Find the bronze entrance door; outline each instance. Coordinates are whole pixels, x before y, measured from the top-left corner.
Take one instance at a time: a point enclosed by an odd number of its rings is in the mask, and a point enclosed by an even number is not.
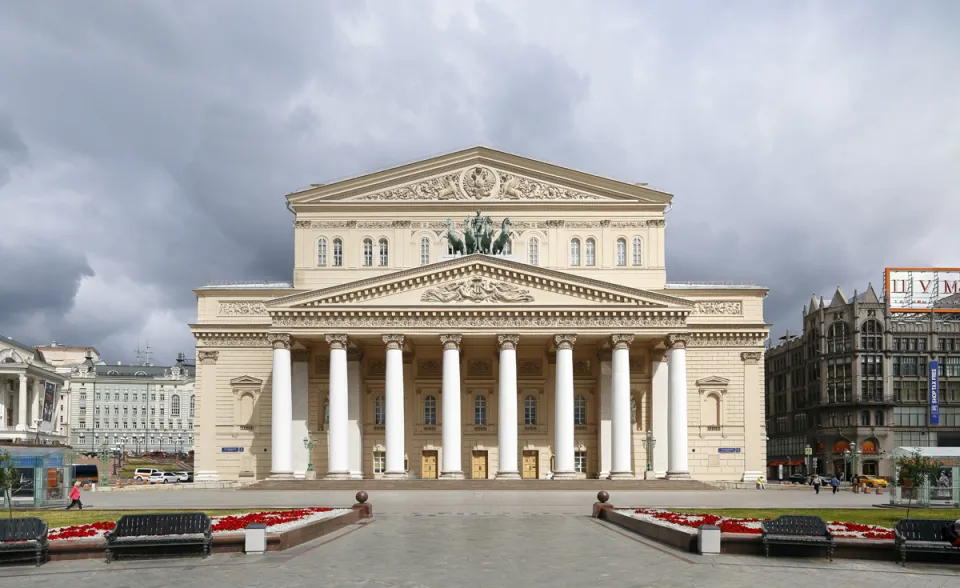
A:
[[[538,451],[534,450],[524,450],[522,456],[522,470],[521,477],[524,479],[539,479],[539,468],[538,464],[539,460]]]
[[[488,455],[487,451],[473,451],[472,456],[472,479],[487,479],[488,475],[487,461]]]
[[[437,479],[438,477],[437,467],[438,461],[438,450],[424,450],[422,454],[422,479]]]

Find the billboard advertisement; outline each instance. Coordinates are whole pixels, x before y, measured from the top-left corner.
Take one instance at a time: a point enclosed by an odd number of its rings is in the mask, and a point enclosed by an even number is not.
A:
[[[930,413],[930,425],[939,425],[939,386],[938,361],[929,361],[929,391]]]
[[[908,312],[912,313],[929,312],[935,308],[935,312],[960,312],[960,268],[885,268],[885,290],[888,307],[891,312]]]
[[[41,424],[41,430],[48,432],[52,429],[52,423],[56,394],[56,384],[51,382],[44,382],[44,390],[41,414],[42,423]]]

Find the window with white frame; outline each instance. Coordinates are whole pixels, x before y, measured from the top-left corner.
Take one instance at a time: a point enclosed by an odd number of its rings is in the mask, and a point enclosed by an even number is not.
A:
[[[363,265],[368,267],[373,265],[373,241],[369,238],[365,238],[363,241]]]
[[[189,405],[189,417],[192,418],[195,416],[195,396],[191,396],[190,398]]]
[[[587,455],[586,451],[578,451],[580,450],[574,452],[574,468],[575,472],[582,473],[586,473],[587,469]]]
[[[385,473],[385,452],[381,451],[374,451],[373,458],[374,474],[381,474]]]
[[[379,241],[379,266],[389,266],[388,246],[388,242],[386,238],[381,238]]]
[[[428,237],[422,237],[420,243],[420,264],[425,265],[430,263],[430,241]]]
[[[176,417],[180,417],[180,397],[177,395],[172,395],[171,400],[171,416]]]
[[[424,417],[423,421],[425,425],[437,425],[437,402],[436,397],[432,395],[429,395],[424,398]]]
[[[581,243],[579,238],[573,238],[570,243],[570,265],[577,266],[581,263],[580,259],[581,253]]]
[[[574,425],[586,425],[586,401],[584,396],[579,395],[574,398]]]
[[[481,395],[475,396],[475,410],[474,425],[487,425],[487,405],[486,398]]]
[[[642,265],[642,241],[640,237],[634,237],[632,241],[632,265],[637,266]]]
[[[374,425],[385,425],[385,400],[384,396],[377,396],[374,403]]]
[[[596,241],[592,238],[587,238],[585,244],[585,265],[590,266],[596,265]]]
[[[533,236],[528,243],[528,263],[531,265],[539,265],[539,239]]]
[[[524,401],[524,425],[537,425],[537,403],[536,398],[532,395],[527,395]]]
[[[317,265],[322,267],[327,265],[328,243],[326,237],[322,237],[318,240],[317,253]]]
[[[343,243],[341,238],[335,238],[333,242],[333,266],[337,267],[341,267],[343,264]]]
[[[616,264],[619,266],[626,266],[626,240],[622,238],[618,238],[616,242]]]

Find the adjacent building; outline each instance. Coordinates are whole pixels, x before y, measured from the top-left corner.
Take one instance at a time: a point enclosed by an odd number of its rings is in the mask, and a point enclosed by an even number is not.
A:
[[[64,390],[67,377],[59,373],[54,366],[47,362],[42,352],[34,347],[0,335],[0,443],[66,443],[67,438],[63,435],[59,426],[62,416]]]
[[[94,362],[100,362],[100,355],[96,348],[89,346],[70,346],[60,344],[53,340],[50,344],[35,347],[43,356],[48,364],[53,365],[56,372],[68,378],[90,356]],[[58,409],[58,420],[55,426],[59,435],[66,439],[71,439],[72,407],[70,391],[72,381],[68,379],[65,383],[59,396]]]
[[[870,284],[865,291],[848,298],[838,288],[830,301],[812,299],[803,311],[803,334],[783,336],[782,343],[766,351],[766,394],[767,434],[768,476],[775,481],[782,474],[817,472],[849,478],[855,474],[893,476],[890,454],[897,447],[960,447],[960,321],[956,312],[916,314],[892,312]],[[930,425],[929,362],[938,361],[939,425]]]
[[[198,319],[191,327],[197,341],[197,479],[330,478],[602,478],[665,477],[670,479],[751,480],[764,473],[766,432],[763,410],[763,345],[769,330],[761,312],[767,289],[749,284],[670,283],[665,262],[665,216],[674,196],[645,185],[621,182],[479,147],[327,185],[317,185],[285,196],[292,214],[292,282],[211,285],[197,289]]]

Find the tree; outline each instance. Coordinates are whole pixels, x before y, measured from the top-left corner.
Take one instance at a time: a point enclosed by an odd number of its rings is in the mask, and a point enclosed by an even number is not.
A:
[[[12,494],[21,487],[21,474],[18,468],[16,468],[13,458],[9,452],[5,450],[0,450],[0,490],[2,490],[5,501],[8,507],[9,517],[12,518]]]
[[[908,456],[896,458],[896,483],[902,487],[907,486],[913,490],[908,500],[907,517],[908,519],[913,497],[917,489],[921,488],[926,484],[930,484],[939,474],[943,464],[936,460],[922,455],[919,450],[915,450]]]

